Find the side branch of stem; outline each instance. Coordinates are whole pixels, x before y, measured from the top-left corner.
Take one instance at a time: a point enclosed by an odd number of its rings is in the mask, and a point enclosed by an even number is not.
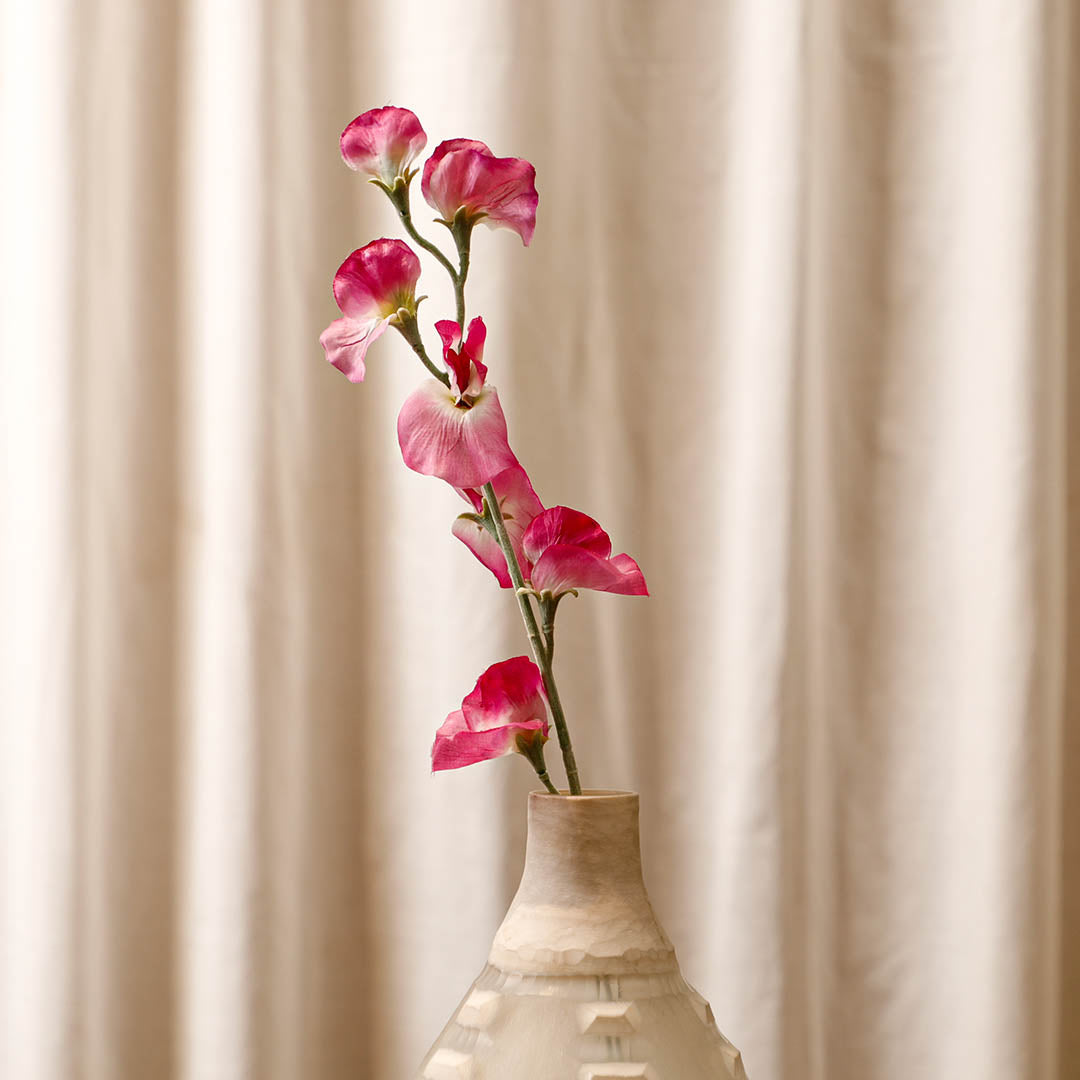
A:
[[[489,481],[483,488],[488,510],[496,530],[496,537],[503,552],[535,661],[540,669],[565,766],[570,795],[580,795],[581,790],[576,761],[563,709],[554,677],[550,658],[528,594],[522,591],[525,587],[524,578],[508,535],[494,488]]]

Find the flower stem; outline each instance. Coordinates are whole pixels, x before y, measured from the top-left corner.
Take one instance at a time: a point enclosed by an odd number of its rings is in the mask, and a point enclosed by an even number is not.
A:
[[[394,189],[383,188],[387,193],[396,209],[409,236],[425,250],[434,256],[443,266],[453,279],[457,279],[457,274],[449,258],[433,243],[419,233],[412,220],[409,198],[410,192],[408,183],[404,183],[399,179]]]
[[[559,792],[552,782],[546,769],[542,770],[538,769],[537,774],[540,780],[551,794],[559,795]]]
[[[565,716],[552,670],[551,659],[543,639],[529,596],[523,591],[526,587],[521,569],[509,537],[493,485],[489,482],[482,488],[500,547],[503,552],[536,663],[540,669],[566,770],[569,791],[571,795],[581,795],[581,790],[576,761]]]
[[[448,373],[437,368],[430,358],[423,343],[422,336],[415,316],[404,309],[400,309],[398,314],[396,324],[397,328],[430,373],[448,387],[450,382]]]

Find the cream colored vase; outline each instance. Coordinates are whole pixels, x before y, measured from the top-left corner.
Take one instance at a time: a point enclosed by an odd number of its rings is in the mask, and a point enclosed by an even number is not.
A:
[[[717,1030],[709,1004],[682,979],[673,947],[655,917],[642,880],[636,793],[591,792],[571,798],[540,793],[530,794],[526,863],[519,889],[493,943],[488,962],[420,1067],[420,1080],[746,1080],[739,1053]]]

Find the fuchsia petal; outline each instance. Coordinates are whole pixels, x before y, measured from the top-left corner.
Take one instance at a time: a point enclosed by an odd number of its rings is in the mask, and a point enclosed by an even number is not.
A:
[[[485,215],[480,219],[490,227],[507,227],[517,232],[527,247],[534,233],[538,197],[535,187],[535,168],[524,159],[495,157],[486,145],[473,140],[456,139],[441,143],[425,165],[422,182],[424,198],[449,222],[462,207],[471,215]]]
[[[628,555],[619,555],[611,559],[605,559],[583,548],[568,545],[556,544],[546,550],[533,567],[531,581],[533,588],[542,591],[548,590],[556,594],[582,588],[626,595],[648,595],[643,575],[634,560]]]
[[[610,538],[595,520],[581,512],[567,507],[557,506],[543,511],[530,525],[523,539],[523,547],[530,561],[535,562],[547,548],[555,544],[573,545],[607,559],[611,551]]]
[[[434,175],[436,170],[446,156],[456,151],[471,150],[483,155],[493,156],[489,148],[482,141],[459,138],[441,142],[424,165],[421,180],[422,195],[429,205],[440,212],[446,220],[451,221],[456,210],[462,204],[458,201],[452,205],[446,204],[449,212],[445,211],[438,200],[445,195],[449,176],[442,176],[436,181]]]
[[[519,656],[492,665],[480,676],[473,690],[462,702],[462,709],[470,729],[480,731],[506,724],[518,724],[546,718],[547,713],[541,673],[536,664],[526,656]]]
[[[475,364],[480,366],[483,358],[484,345],[486,340],[486,327],[482,318],[478,316],[470,320],[465,346],[465,350]],[[460,327],[458,333],[460,339]]]
[[[379,179],[391,187],[397,175],[402,175],[423,149],[428,139],[416,115],[407,109],[388,106],[367,111],[352,121],[343,132],[340,141],[342,155],[346,163],[353,169]]]
[[[457,351],[460,347],[462,338],[460,325],[454,320],[440,320],[435,323],[436,330],[442,342],[443,350],[452,349]]]
[[[517,735],[526,732],[541,732],[546,739],[549,728],[540,672],[527,657],[517,657],[491,666],[479,678],[474,689],[463,702],[461,709],[450,714],[438,731],[432,749],[432,770],[437,771],[461,767],[515,751]]]
[[[334,278],[333,291],[339,307],[345,315],[357,319],[391,315],[401,306],[412,303],[421,268],[419,259],[405,243],[396,239],[380,238],[351,253],[342,264]]]
[[[522,466],[517,463],[491,479],[502,512],[508,535],[524,575],[528,579],[531,567],[522,547],[522,536],[534,518],[543,511],[543,506]],[[452,534],[465,543],[482,564],[492,571],[502,588],[510,588],[512,583],[501,548],[493,536],[484,528],[468,518],[457,518],[452,528]],[[483,497],[480,491],[472,489],[459,492],[473,507],[477,515],[483,511]]]
[[[436,476],[459,488],[481,487],[504,469],[517,462],[508,444],[506,422],[494,388],[484,388],[470,408],[458,407],[454,393],[437,380],[431,379],[426,381],[406,399],[398,418],[397,429],[403,459],[408,467],[422,474]]]
[[[320,342],[330,363],[344,373],[351,383],[363,382],[366,370],[365,359],[367,348],[384,333],[389,323],[389,317],[359,321],[346,317],[333,321],[320,336]]]

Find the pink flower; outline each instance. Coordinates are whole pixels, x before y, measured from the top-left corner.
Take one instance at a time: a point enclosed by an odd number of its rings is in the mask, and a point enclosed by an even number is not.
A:
[[[544,510],[525,471],[520,464],[515,464],[495,476],[491,481],[500,505],[509,538],[525,577],[529,575],[530,568],[522,547],[522,536],[533,519]],[[511,588],[512,584],[504,554],[495,537],[477,518],[483,511],[483,494],[476,489],[459,490],[461,495],[474,506],[475,514],[465,514],[456,519],[451,532],[468,547],[481,563],[490,570],[503,588]]]
[[[611,557],[611,540],[597,522],[581,512],[564,507],[554,507],[544,511],[534,518],[522,537],[522,546],[526,557],[532,565],[530,579],[533,589],[558,595],[574,589],[585,588],[627,595],[648,595],[644,577],[634,559],[624,553]]]
[[[352,121],[342,133],[340,143],[342,156],[350,168],[379,180],[392,189],[397,176],[408,176],[408,167],[424,148],[428,139],[418,119],[410,110],[389,106],[367,111]]]
[[[460,397],[476,397],[483,386],[488,369],[482,362],[484,344],[486,340],[486,328],[481,317],[476,317],[470,321],[466,342],[462,345],[461,326],[454,320],[441,320],[434,324],[443,344],[443,359],[451,380],[451,389]]]
[[[538,740],[547,741],[549,727],[541,674],[535,664],[524,655],[492,665],[479,678],[472,692],[463,700],[461,709],[451,713],[437,732],[432,750],[432,770],[437,771],[456,768],[508,754],[519,748],[519,738],[526,746]]]
[[[385,330],[400,308],[416,313],[415,289],[420,273],[420,260],[401,240],[384,238],[376,240],[353,252],[338,269],[333,285],[334,296],[344,316],[331,323],[319,338],[328,360],[353,383],[362,381],[365,374],[365,357],[367,349]]]
[[[455,139],[442,142],[423,166],[422,192],[427,202],[440,213],[447,224],[451,224],[459,210],[464,210],[469,219],[482,221],[492,228],[507,227],[517,232],[527,247],[534,233],[538,195],[535,188],[535,169],[528,161],[515,158],[497,158],[483,142],[465,139]]]
[[[481,360],[486,333],[482,319],[476,318],[470,324],[468,338],[458,352],[453,345],[461,346],[461,332],[456,323],[439,323],[444,343],[444,362],[450,377],[450,388],[434,378],[426,381],[407,398],[399,414],[397,428],[402,455],[407,466],[417,472],[438,477],[458,488],[479,488],[517,461],[507,441],[506,422],[495,389],[485,385],[487,369]]]

